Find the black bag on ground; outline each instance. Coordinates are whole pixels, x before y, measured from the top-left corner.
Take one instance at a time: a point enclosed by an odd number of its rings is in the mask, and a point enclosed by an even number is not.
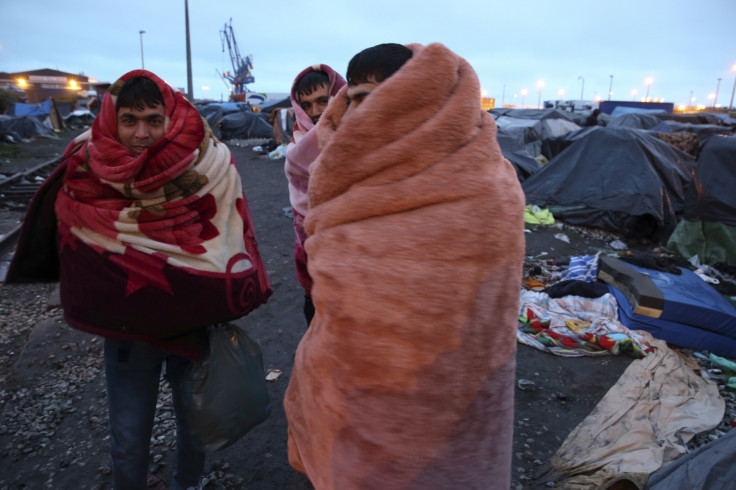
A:
[[[184,381],[186,413],[194,441],[207,451],[216,451],[232,445],[258,424],[267,419],[271,412],[269,396],[267,391],[261,350],[257,343],[250,339],[242,328],[232,324],[221,324],[209,328],[209,346],[200,361],[194,363],[191,371]]]

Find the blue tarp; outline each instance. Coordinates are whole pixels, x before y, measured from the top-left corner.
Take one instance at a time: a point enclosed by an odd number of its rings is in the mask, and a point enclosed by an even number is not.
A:
[[[717,355],[731,358],[736,357],[736,310],[724,297],[692,271],[682,268],[680,275],[645,268],[632,264],[628,264],[640,273],[646,274],[663,294],[664,304],[661,315],[656,318],[633,313],[632,307],[623,292],[612,286],[608,286],[619,305],[619,320],[630,329],[647,331],[657,338],[679,346],[700,350],[706,350]]]
[[[51,112],[52,100],[49,98],[43,102],[34,104],[22,103],[19,102],[15,103],[15,116],[30,116],[49,115]]]

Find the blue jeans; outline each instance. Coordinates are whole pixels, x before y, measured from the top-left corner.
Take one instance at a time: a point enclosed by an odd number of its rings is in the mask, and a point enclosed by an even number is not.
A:
[[[106,379],[111,437],[112,470],[115,490],[131,490],[146,489],[150,446],[162,365],[166,366],[166,376],[172,386],[172,396],[176,420],[176,465],[170,490],[177,490],[189,487],[197,487],[204,468],[205,454],[192,443],[186,421],[183,417],[182,397],[177,388],[179,379],[187,374],[191,361],[168,353],[163,350],[142,342],[128,341],[106,338],[104,350]]]

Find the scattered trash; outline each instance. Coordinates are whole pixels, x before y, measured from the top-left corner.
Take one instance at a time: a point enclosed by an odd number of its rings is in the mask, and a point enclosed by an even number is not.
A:
[[[256,152],[260,152],[264,150],[263,149],[262,146],[256,146],[252,147],[252,150]]]
[[[266,374],[265,380],[268,382],[274,382],[281,376],[282,372],[282,370],[278,369],[269,369]]]
[[[287,146],[286,144],[281,144],[283,145],[280,145],[275,149],[269,153],[269,158],[272,159],[279,159],[285,157]]]
[[[613,249],[618,250],[624,250],[628,248],[628,246],[623,241],[619,240],[615,240],[609,243],[609,244]]]
[[[570,243],[570,239],[569,238],[566,234],[562,233],[559,233],[554,235],[554,238],[560,240],[569,244]]]
[[[519,379],[517,382],[517,386],[520,390],[529,391],[534,391],[536,390],[536,386],[534,381],[525,379]]]
[[[293,212],[293,208],[289,206],[290,207],[286,207],[282,208],[282,210],[286,217],[293,219],[294,217]]]

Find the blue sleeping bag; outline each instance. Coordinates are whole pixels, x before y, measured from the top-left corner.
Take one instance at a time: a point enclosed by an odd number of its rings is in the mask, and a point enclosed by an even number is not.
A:
[[[619,306],[619,320],[630,329],[647,331],[657,338],[679,346],[700,350],[706,350],[720,356],[732,358],[736,357],[736,309],[712,287],[691,271],[681,268],[682,274],[678,275],[628,264],[639,273],[646,274],[664,295],[664,304],[661,315],[656,318],[635,314],[630,303],[619,289],[609,285],[610,292],[615,296]]]

